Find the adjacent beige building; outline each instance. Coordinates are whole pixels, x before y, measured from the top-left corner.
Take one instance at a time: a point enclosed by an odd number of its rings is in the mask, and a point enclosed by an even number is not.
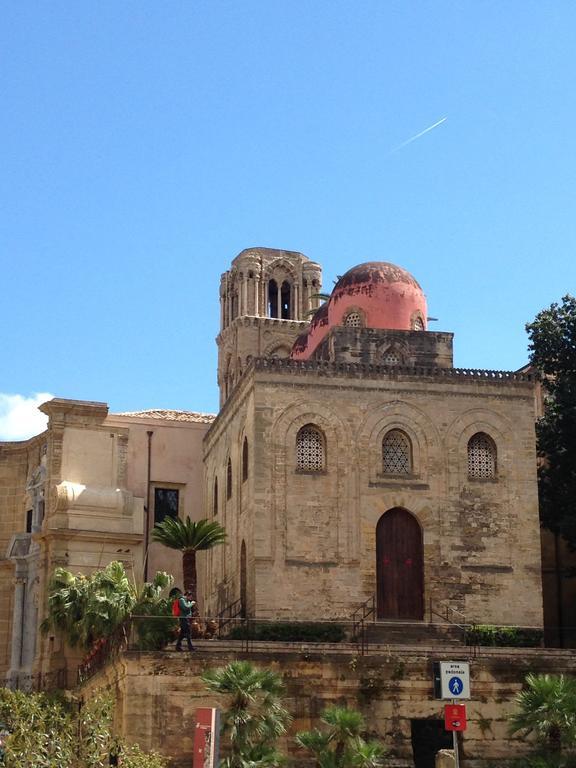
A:
[[[42,636],[38,630],[45,611],[47,582],[57,566],[84,573],[106,566],[111,560],[121,560],[137,580],[162,569],[181,579],[181,558],[155,543],[145,547],[146,532],[168,513],[200,518],[202,509],[202,439],[213,417],[203,414],[166,410],[146,411],[127,414],[109,414],[107,404],[54,398],[40,407],[49,417],[47,431],[22,443],[0,443],[0,674],[14,685],[24,685],[30,676],[69,668],[73,682],[74,664],[57,636]]]

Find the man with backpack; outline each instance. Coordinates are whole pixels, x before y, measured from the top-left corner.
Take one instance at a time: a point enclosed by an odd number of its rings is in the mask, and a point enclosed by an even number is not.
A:
[[[187,591],[183,596],[179,589],[173,589],[169,595],[173,597],[172,610],[172,614],[178,617],[179,621],[179,635],[176,644],[176,651],[182,651],[182,641],[186,639],[189,652],[194,650],[191,639],[191,634],[190,621],[193,609],[196,604],[192,597],[191,592]]]

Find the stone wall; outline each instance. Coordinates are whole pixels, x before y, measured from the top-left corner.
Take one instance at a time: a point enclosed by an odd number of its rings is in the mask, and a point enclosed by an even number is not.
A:
[[[128,739],[172,757],[174,767],[189,768],[191,761],[195,711],[197,707],[223,705],[215,697],[207,694],[199,677],[206,668],[225,665],[234,659],[245,658],[258,666],[271,668],[283,676],[286,686],[286,704],[294,718],[289,737],[284,740],[283,747],[291,756],[298,756],[292,737],[298,731],[315,727],[324,708],[334,703],[360,709],[365,716],[369,735],[382,741],[391,752],[390,766],[413,768],[412,721],[443,720],[443,702],[433,698],[432,668],[434,660],[467,660],[468,649],[456,648],[439,650],[392,647],[384,653],[362,656],[325,649],[322,653],[310,647],[263,649],[247,655],[223,649],[216,642],[199,642],[200,649],[194,655],[169,653],[125,653],[80,688],[85,698],[101,687],[113,687],[118,704],[118,728]],[[468,768],[499,767],[503,759],[527,752],[527,742],[509,735],[507,717],[514,709],[513,698],[520,691],[526,672],[576,674],[576,661],[571,653],[564,651],[483,649],[478,657],[470,659],[472,699],[467,704],[468,728],[462,735],[461,748],[462,764]]]

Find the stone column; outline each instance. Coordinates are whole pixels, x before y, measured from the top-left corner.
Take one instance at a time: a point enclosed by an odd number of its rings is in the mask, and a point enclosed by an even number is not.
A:
[[[11,683],[16,684],[21,666],[22,653],[24,604],[26,587],[26,579],[17,576],[15,584],[12,624],[11,657],[10,669],[8,673],[8,679]]]
[[[281,289],[282,283],[278,282],[277,283],[277,315],[278,319],[282,319],[282,306]]]

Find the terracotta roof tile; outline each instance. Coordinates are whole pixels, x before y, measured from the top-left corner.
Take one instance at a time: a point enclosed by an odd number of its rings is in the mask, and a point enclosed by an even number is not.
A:
[[[165,409],[151,409],[148,410],[110,414],[112,416],[123,416],[139,418],[158,419],[169,421],[203,423],[208,424],[212,423],[216,417],[214,414],[208,414],[195,412]]]

